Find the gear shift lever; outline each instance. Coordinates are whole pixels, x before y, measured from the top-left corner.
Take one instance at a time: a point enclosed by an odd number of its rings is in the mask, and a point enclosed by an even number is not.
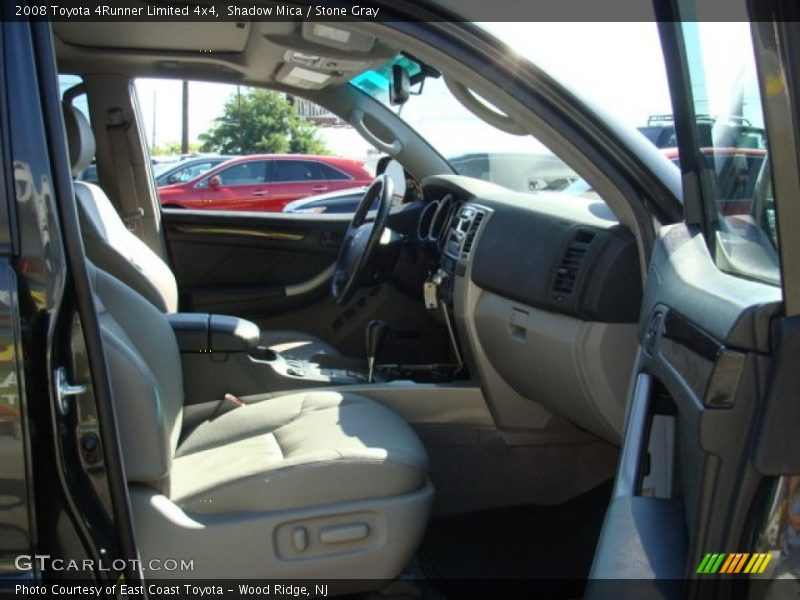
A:
[[[389,325],[387,321],[379,320],[370,320],[366,329],[366,350],[368,365],[368,382],[373,382],[374,378],[374,370],[376,357],[381,346],[389,330]]]

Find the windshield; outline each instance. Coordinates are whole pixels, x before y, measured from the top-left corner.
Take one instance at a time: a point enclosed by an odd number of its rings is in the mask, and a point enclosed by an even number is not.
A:
[[[476,24],[506,44],[515,56],[527,59],[553,76],[571,90],[621,123],[640,130],[658,148],[675,146],[672,110],[657,25],[652,22],[605,23],[521,23],[493,22]],[[427,78],[419,96],[412,95],[404,106],[392,108],[444,156],[448,158],[457,172],[489,180],[519,191],[536,191],[542,189],[563,189],[578,179],[574,172],[532,136],[518,136],[502,132],[472,114],[449,91],[441,78]],[[356,78],[351,83],[387,105],[391,66],[396,58],[379,68]],[[418,62],[407,56],[401,56],[404,65]]]
[[[453,96],[441,76],[430,76],[420,84],[412,85],[412,92],[406,104],[392,106],[389,101],[389,92],[392,66],[399,63],[412,78],[423,70],[419,63],[403,55],[399,55],[378,68],[361,74],[352,80],[351,84],[391,108],[441,154],[446,158],[457,173],[489,181],[519,192],[560,191],[578,179],[578,175],[545,146],[529,135],[521,136],[503,132],[474,115]]]
[[[175,167],[175,163],[158,163],[154,164],[152,168],[153,174],[156,177],[169,170]]]

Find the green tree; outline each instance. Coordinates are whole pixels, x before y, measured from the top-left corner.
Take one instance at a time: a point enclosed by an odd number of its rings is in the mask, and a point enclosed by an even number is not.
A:
[[[212,128],[199,136],[202,151],[226,154],[282,153],[328,154],[328,149],[320,138],[313,124],[297,116],[294,107],[281,95],[275,92],[261,89],[250,89],[240,94],[233,94],[225,104],[222,117],[218,118]]]
[[[151,155],[155,156],[172,155],[177,155],[181,154],[181,141],[169,141],[152,147],[150,151]],[[189,153],[199,152],[201,146],[195,142],[189,143]]]

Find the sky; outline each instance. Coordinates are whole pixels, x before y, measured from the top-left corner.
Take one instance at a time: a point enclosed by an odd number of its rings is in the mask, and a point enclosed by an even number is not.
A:
[[[593,23],[565,23],[483,23],[483,27],[501,39],[520,55],[526,57],[593,102],[632,127],[643,126],[650,115],[672,113],[657,28],[655,22]],[[501,133],[473,117],[449,94],[442,82],[429,83],[422,97],[411,99],[403,108],[402,116],[446,156],[455,152],[474,150],[478,144],[485,151],[540,150],[542,146],[529,137],[523,139]],[[703,45],[703,53],[714,68],[708,70],[713,81],[706,82],[711,91],[707,113],[725,113],[730,96],[730,84],[737,78],[740,58],[721,54],[749,51],[748,46],[736,41],[746,23],[703,24],[699,26],[702,39],[713,39],[715,43]],[[148,140],[152,147],[154,133],[156,145],[180,140],[181,112],[181,82],[165,80],[138,80],[136,86]],[[194,140],[213,125],[228,97],[236,91],[235,86],[192,81],[190,85],[190,139]],[[333,153],[355,156],[366,153],[367,145],[353,129],[327,130],[321,131]]]

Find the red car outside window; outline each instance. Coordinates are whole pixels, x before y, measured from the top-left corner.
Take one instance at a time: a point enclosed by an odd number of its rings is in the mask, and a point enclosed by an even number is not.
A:
[[[295,155],[251,155],[230,160],[187,182],[158,188],[162,206],[166,208],[272,212],[279,212],[291,201],[312,195],[368,185],[374,179],[359,161],[329,156]]]

